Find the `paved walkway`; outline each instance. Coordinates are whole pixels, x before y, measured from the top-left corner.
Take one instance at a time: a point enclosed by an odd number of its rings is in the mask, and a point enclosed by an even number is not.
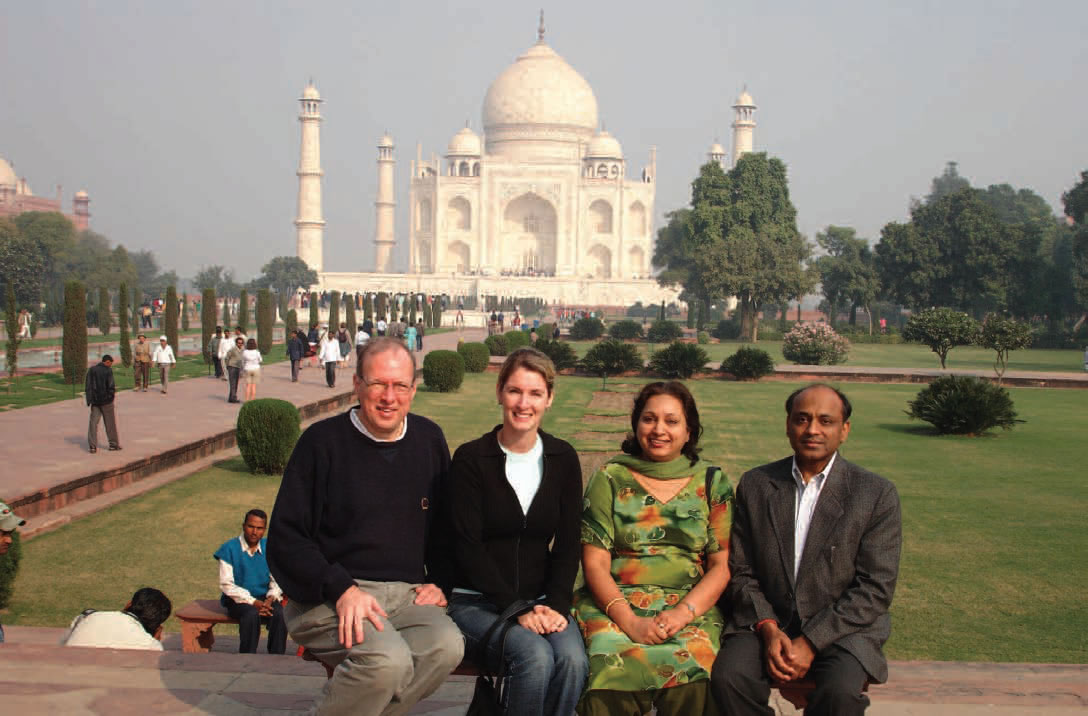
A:
[[[34,714],[221,714],[225,715],[274,714],[281,716],[305,713],[326,681],[322,667],[292,656],[236,655],[237,639],[225,636],[217,639],[212,654],[182,654],[177,634],[168,636],[163,653],[60,647],[56,645],[64,630],[27,627],[8,627],[8,642],[0,648],[0,685],[5,713]],[[892,662],[890,684],[871,688],[873,716],[1023,716],[1082,716],[1088,713],[1088,665],[989,664],[940,662]],[[434,695],[417,705],[409,713],[448,716],[463,715],[472,694],[472,677],[451,676]],[[787,704],[777,709],[782,715],[798,713]]]
[[[99,429],[99,451],[92,455],[87,452],[88,409],[82,398],[0,413],[0,433],[6,437],[5,468],[0,474],[0,500],[9,501],[103,471],[120,468],[233,429],[240,405],[226,403],[227,382],[201,376],[171,383],[166,395],[155,385],[146,392],[121,391],[114,402],[122,451],[108,452],[103,425]],[[290,365],[287,361],[265,366],[257,396],[281,398],[300,406],[334,396],[352,392],[351,367],[339,370],[336,389],[326,387],[323,366],[311,367],[308,359],[297,384],[290,381]],[[425,338],[425,353],[435,349],[455,347],[460,335],[477,340],[484,332],[471,329],[462,334],[447,332]]]

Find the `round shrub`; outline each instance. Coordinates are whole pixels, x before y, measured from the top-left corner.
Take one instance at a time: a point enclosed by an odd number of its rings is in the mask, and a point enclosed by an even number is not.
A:
[[[643,366],[643,361],[635,345],[621,342],[614,339],[608,338],[594,345],[586,354],[581,362],[583,369],[592,374],[602,376],[602,385],[606,385],[607,377],[611,375],[617,375],[628,371],[641,370]]]
[[[603,335],[605,329],[604,325],[599,319],[586,317],[578,319],[570,328],[570,336],[572,340],[595,340],[599,338]]]
[[[531,340],[528,331],[516,330],[503,334],[506,340],[508,352],[512,352],[518,348],[527,346],[531,344]]]
[[[611,325],[608,332],[611,337],[620,340],[629,340],[641,338],[643,335],[643,330],[640,324],[632,320],[621,320]]]
[[[758,348],[745,346],[741,348],[722,362],[721,370],[732,375],[738,380],[751,379],[757,380],[761,377],[774,373],[775,366],[773,358],[765,351]]]
[[[541,324],[537,327],[536,332],[539,338],[545,338],[552,339],[556,324],[547,322]]]
[[[249,401],[243,404],[238,414],[236,432],[238,447],[247,466],[253,473],[280,474],[285,467],[300,433],[300,418],[298,410],[292,403],[278,399],[267,398]]]
[[[706,345],[710,343],[710,338],[709,333],[703,330],[699,330],[697,334],[697,343],[700,345]]]
[[[13,593],[15,580],[17,576],[22,555],[20,537],[17,529],[12,535],[13,541],[6,554],[0,556],[0,610],[8,606]]]
[[[577,355],[572,347],[569,343],[541,337],[532,346],[542,352],[551,359],[557,371],[563,370],[575,367],[578,361]]]
[[[797,364],[812,365],[834,365],[844,362],[849,354],[850,344],[848,340],[838,334],[827,323],[798,323],[784,336],[782,350],[785,358]]]
[[[728,319],[730,320],[720,320],[711,335],[720,340],[727,340],[739,338],[740,334],[740,323],[736,320]]]
[[[489,355],[498,356],[507,356],[509,349],[507,339],[505,335],[501,334],[494,334],[486,337],[484,344],[489,351]],[[470,370],[470,372],[478,372]]]
[[[940,377],[921,390],[913,401],[909,401],[907,414],[912,418],[931,423],[940,434],[955,434],[978,435],[997,427],[1008,430],[1016,423],[1025,421],[1017,419],[1012,399],[1006,389],[985,379],[969,376],[948,375]]]
[[[654,353],[649,362],[650,371],[667,378],[673,378],[686,379],[703,369],[709,359],[705,350],[695,344],[674,341],[667,347]]]
[[[490,357],[492,354],[489,350],[489,346],[478,342],[470,342],[459,345],[457,351],[462,358],[465,372],[476,373],[484,372],[488,365]],[[493,338],[497,336],[492,336],[488,338]],[[506,355],[504,353],[497,355]]]
[[[671,342],[680,338],[683,332],[681,326],[673,321],[665,320],[658,320],[653,322],[647,333],[647,340],[652,343],[666,343]]]
[[[438,392],[450,392],[455,391],[462,385],[465,369],[465,361],[460,352],[445,350],[435,350],[426,354],[423,363],[423,377],[425,385]]]

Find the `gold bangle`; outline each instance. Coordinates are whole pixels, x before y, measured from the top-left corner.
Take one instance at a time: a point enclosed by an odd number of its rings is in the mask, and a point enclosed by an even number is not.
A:
[[[614,604],[618,602],[625,601],[625,597],[621,596],[609,601],[604,609],[604,614],[610,618],[609,614],[609,610]]]

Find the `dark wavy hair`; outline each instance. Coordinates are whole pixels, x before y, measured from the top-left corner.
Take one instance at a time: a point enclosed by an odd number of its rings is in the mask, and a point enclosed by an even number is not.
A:
[[[133,594],[130,607],[126,610],[139,621],[147,633],[153,636],[158,629],[170,616],[172,608],[170,600],[159,590],[151,587],[145,587],[138,590]]]
[[[701,449],[697,446],[703,430],[695,400],[684,384],[678,381],[660,381],[645,385],[636,398],[630,418],[632,432],[627,435],[621,446],[622,451],[633,456],[641,456],[643,450],[636,437],[638,422],[648,400],[657,395],[668,395],[677,399],[682,404],[689,434],[689,439],[682,448],[681,454],[688,458],[693,466],[698,460]]]

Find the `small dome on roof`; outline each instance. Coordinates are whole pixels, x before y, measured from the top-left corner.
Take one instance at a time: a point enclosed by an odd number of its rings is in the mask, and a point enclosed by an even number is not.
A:
[[[320,100],[320,96],[317,89],[311,81],[304,89],[302,99],[307,100]]]
[[[378,146],[379,148],[386,147],[393,147],[394,145],[393,139],[389,133],[385,133],[379,141]]]
[[[0,186],[15,186],[17,183],[17,178],[13,168],[3,157],[0,157]]]
[[[734,106],[755,106],[754,100],[745,88],[738,97],[736,101]]]
[[[590,158],[623,159],[622,147],[616,139],[606,131],[602,129],[592,139],[588,145],[585,156]]]
[[[725,151],[723,147],[720,143],[716,142],[710,147],[709,154],[714,155],[724,155]]]
[[[88,193],[84,190],[80,190],[75,193],[74,198],[77,199],[88,199],[89,197]]]
[[[479,136],[467,126],[453,136],[448,145],[447,156],[479,156],[481,153],[481,141]]]

